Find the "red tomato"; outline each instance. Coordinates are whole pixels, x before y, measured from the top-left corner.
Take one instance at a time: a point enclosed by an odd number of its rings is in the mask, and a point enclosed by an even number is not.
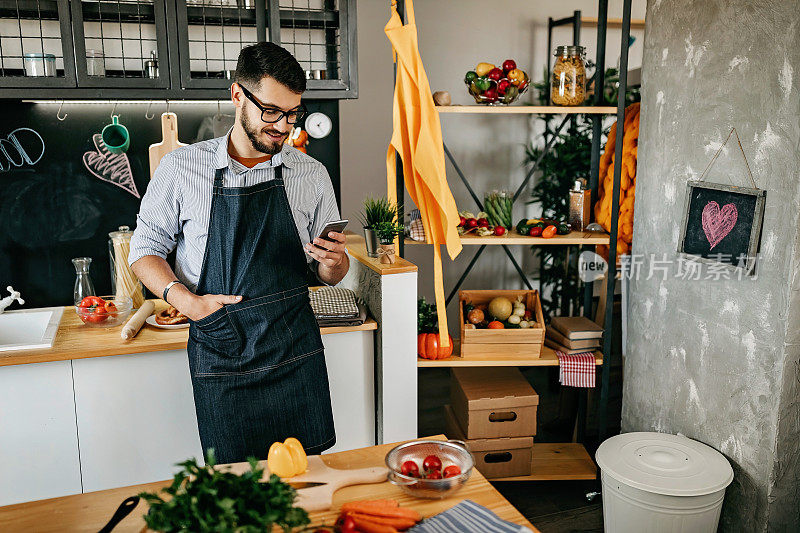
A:
[[[438,457],[433,455],[429,455],[424,459],[423,464],[423,469],[426,471],[440,471],[442,467],[442,462]]]
[[[542,232],[541,236],[544,238],[550,238],[557,234],[557,227],[554,225],[548,225]]]
[[[106,303],[102,298],[95,296],[88,296],[84,297],[78,305],[79,307],[86,308],[91,307],[95,305],[100,305]]]
[[[349,516],[345,518],[341,529],[342,533],[357,533],[356,525],[352,517]]]
[[[511,59],[506,59],[502,64],[502,69],[505,74],[517,68],[515,61]]]
[[[455,465],[451,465],[443,469],[443,477],[446,478],[453,477],[457,476],[461,474],[461,471],[459,467]]]
[[[494,230],[494,234],[497,236],[501,236],[505,234],[505,227],[501,226],[496,226]]]
[[[416,462],[410,460],[404,462],[401,467],[401,474],[412,477],[419,477],[419,468]]]
[[[90,313],[85,316],[86,321],[93,323],[102,323],[108,319],[108,315],[106,311],[105,306],[97,305],[92,308]]]
[[[431,470],[427,475],[427,479],[442,479],[442,473],[438,470]]]
[[[543,228],[536,226],[529,229],[529,235],[533,237],[538,237],[542,235]]]

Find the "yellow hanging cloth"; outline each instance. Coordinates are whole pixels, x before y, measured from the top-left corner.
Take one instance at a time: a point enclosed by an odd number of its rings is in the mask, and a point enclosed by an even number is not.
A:
[[[457,230],[459,217],[455,201],[446,179],[443,145],[440,120],[434,104],[429,84],[418,49],[417,31],[412,0],[405,0],[408,23],[404,25],[397,12],[395,0],[391,4],[391,17],[385,28],[385,32],[392,45],[397,74],[393,102],[393,133],[387,155],[388,198],[396,203],[396,152],[400,154],[403,164],[404,182],[409,195],[419,209],[428,244],[433,244],[434,256],[434,284],[441,346],[449,346],[441,258],[441,245],[445,244],[451,259],[455,259],[463,248]]]

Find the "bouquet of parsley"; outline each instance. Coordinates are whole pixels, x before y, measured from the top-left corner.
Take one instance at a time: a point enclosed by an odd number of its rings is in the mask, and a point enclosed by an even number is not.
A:
[[[241,475],[215,469],[215,461],[212,449],[205,466],[200,466],[194,458],[178,464],[183,469],[175,474],[171,485],[162,490],[169,497],[163,498],[157,493],[142,493],[138,495],[150,505],[150,511],[145,516],[145,522],[150,529],[163,532],[197,532],[250,533],[271,531],[273,526],[280,526],[285,532],[309,524],[309,516],[303,508],[293,506],[297,495],[295,489],[273,474],[266,483],[261,481],[264,471],[255,458],[248,459],[251,470]]]

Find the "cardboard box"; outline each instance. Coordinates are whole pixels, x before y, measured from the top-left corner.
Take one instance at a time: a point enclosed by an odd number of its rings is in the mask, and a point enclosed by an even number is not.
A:
[[[446,435],[450,438],[464,441],[474,458],[476,467],[481,474],[488,479],[530,475],[532,468],[533,437],[516,437],[492,439],[466,439],[456,420],[450,405],[445,405]]]
[[[467,439],[478,439],[508,437],[528,437],[536,434],[536,420],[539,398],[536,392],[516,367],[473,367],[469,368],[454,368],[452,372],[451,397],[452,410]]]

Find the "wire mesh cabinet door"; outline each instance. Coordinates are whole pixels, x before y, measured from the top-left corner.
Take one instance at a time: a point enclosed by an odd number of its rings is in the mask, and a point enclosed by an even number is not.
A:
[[[3,0],[0,4],[0,87],[6,88],[17,87],[44,88],[67,87],[75,87],[76,81],[69,8],[69,0]]]
[[[75,56],[78,85],[82,87],[115,88],[167,88],[169,84],[169,59],[165,2],[173,0],[71,0]]]

